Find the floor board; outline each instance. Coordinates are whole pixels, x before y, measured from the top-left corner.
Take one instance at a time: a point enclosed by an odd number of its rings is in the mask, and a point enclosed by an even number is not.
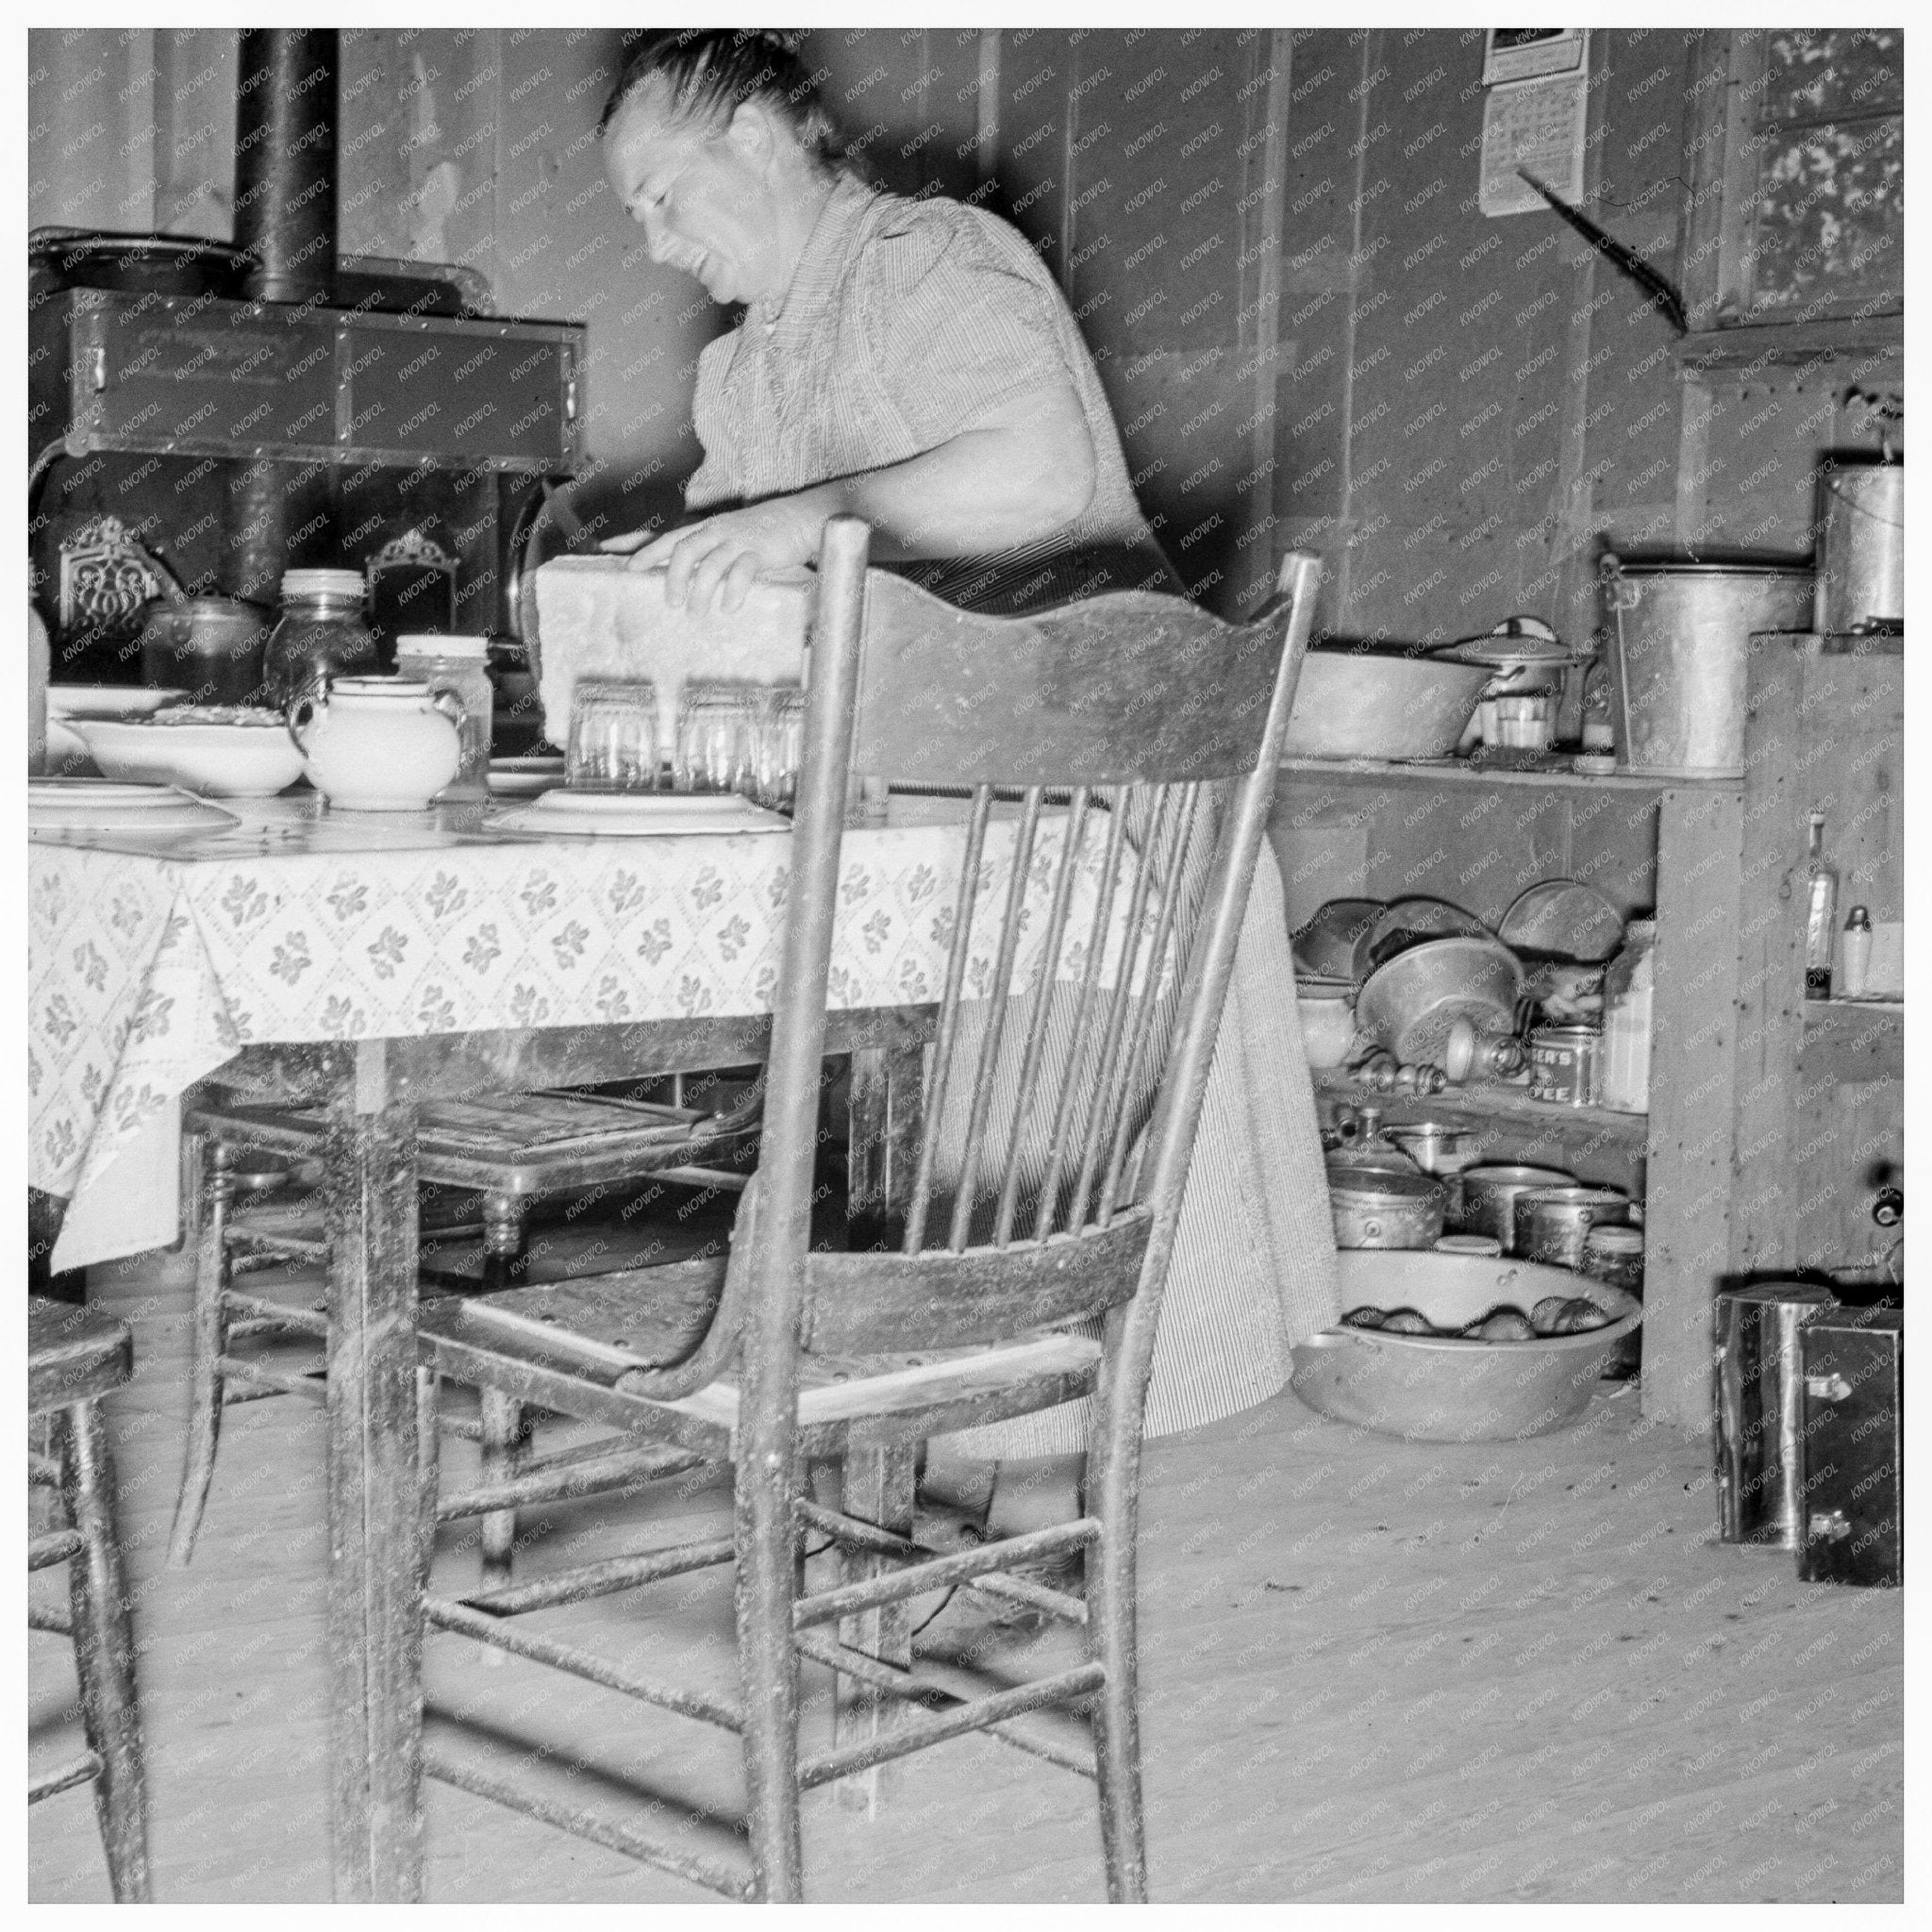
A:
[[[1151,1884],[1157,1899],[1410,1901],[1898,1900],[1903,1894],[1903,1592],[1801,1586],[1790,1554],[1718,1542],[1706,1444],[1643,1423],[1631,1385],[1605,1385],[1581,1427],[1520,1444],[1407,1445],[1325,1422],[1288,1396],[1148,1449],[1142,1539],[1143,1712]],[[230,1410],[200,1552],[187,1572],[164,1567],[184,1420],[188,1292],[177,1260],[97,1275],[96,1295],[137,1326],[138,1377],[111,1401],[151,1761],[156,1896],[175,1902],[326,1899],[321,1411],[285,1398]],[[901,1764],[876,1821],[820,1791],[807,1801],[808,1889],[819,1900],[1086,1901],[1104,1896],[1091,1786],[1038,1760],[972,1738]],[[492,1667],[463,1639],[432,1637],[426,1674],[433,1734],[518,1756],[541,1742],[555,1755],[538,1774],[624,1819],[683,1780],[724,1816],[740,1803],[730,1740],[511,1659]],[[438,1901],[679,1902],[703,1896],[687,1884],[434,1783],[427,1797],[427,1895]],[[540,1619],[662,1674],[688,1652],[728,1685],[728,1580],[719,1573]],[[540,1575],[586,1543],[630,1548],[723,1516],[717,1486],[691,1493],[529,1512],[519,1574]],[[84,1789],[37,1807],[29,1825],[29,1896],[46,1902],[106,1899],[105,1873]],[[73,1675],[61,1640],[29,1637],[30,1758],[49,1762],[73,1743]],[[474,1544],[453,1526],[441,1546],[438,1587],[459,1590],[475,1576]]]

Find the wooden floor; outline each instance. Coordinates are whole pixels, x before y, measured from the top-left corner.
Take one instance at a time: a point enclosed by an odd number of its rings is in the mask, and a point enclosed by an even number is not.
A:
[[[1897,1901],[1902,1895],[1902,1592],[1801,1586],[1790,1554],[1718,1543],[1706,1444],[1642,1423],[1631,1385],[1605,1385],[1582,1427],[1522,1444],[1443,1447],[1387,1441],[1320,1419],[1290,1396],[1149,1449],[1143,1538],[1144,1725],[1152,1893],[1163,1901]],[[94,1298],[135,1321],[139,1373],[113,1410],[150,1756],[156,1897],[174,1902],[326,1899],[320,1411],[283,1398],[232,1409],[200,1553],[185,1573],[162,1563],[181,1454],[187,1292],[177,1261],[94,1271]],[[817,1900],[1083,1901],[1104,1896],[1091,1786],[1037,1759],[972,1738],[902,1766],[876,1820],[822,1791],[807,1801],[808,1885]],[[427,1672],[432,1736],[506,1765],[547,1746],[539,1773],[619,1819],[680,1786],[721,1818],[740,1803],[732,1746],[722,1735],[433,1637]],[[446,1787],[428,1787],[427,1891],[433,1901],[686,1902],[695,1889]],[[727,1675],[728,1586],[716,1575],[540,1619],[668,1671],[689,1651]],[[607,1546],[609,1512],[562,1508],[528,1519],[521,1574],[537,1574],[585,1546],[631,1547],[723,1507],[715,1490],[639,1500]],[[86,1790],[50,1799],[30,1815],[30,1897],[90,1902],[108,1895]],[[45,1762],[71,1742],[73,1677],[61,1639],[30,1637],[31,1759]],[[452,1533],[439,1560],[439,1586],[461,1588],[475,1561]]]

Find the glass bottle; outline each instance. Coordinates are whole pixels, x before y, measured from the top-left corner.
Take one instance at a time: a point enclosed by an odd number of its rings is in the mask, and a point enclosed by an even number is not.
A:
[[[1855,1000],[1864,996],[1868,976],[1873,932],[1867,908],[1859,904],[1853,907],[1846,922],[1840,942],[1838,994],[1841,998]]]
[[[1805,989],[1807,998],[1828,999],[1831,995],[1833,958],[1836,938],[1835,913],[1839,885],[1838,871],[1824,856],[1824,814],[1814,813],[1810,815],[1807,869]]]
[[[488,667],[489,641],[483,637],[406,634],[397,638],[396,674],[401,678],[426,683],[433,691],[451,691],[462,706],[463,721],[459,728],[461,760],[457,778],[437,796],[441,801],[479,800],[488,797],[488,775],[491,755],[493,691]]]
[[[378,669],[376,644],[364,617],[364,577],[353,569],[303,569],[287,571],[281,582],[281,614],[267,642],[262,672],[268,702],[286,708],[305,692],[317,692],[325,678],[341,674],[372,675]]]

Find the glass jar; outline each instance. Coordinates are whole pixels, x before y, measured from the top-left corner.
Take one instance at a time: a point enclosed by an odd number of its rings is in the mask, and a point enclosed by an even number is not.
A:
[[[1620,1289],[1642,1300],[1644,1273],[1644,1236],[1641,1227],[1604,1224],[1591,1227],[1585,1239],[1583,1272],[1592,1278]],[[1638,1330],[1624,1337],[1604,1370],[1604,1379],[1623,1380],[1638,1374],[1641,1368],[1641,1343]]]
[[[1626,924],[1624,944],[1607,970],[1604,984],[1603,1052],[1599,1098],[1602,1106],[1621,1111],[1641,1113],[1648,1110],[1654,983],[1654,951],[1657,931],[1655,921],[1634,920]]]
[[[365,620],[363,576],[350,569],[304,569],[286,572],[281,582],[281,614],[269,639],[264,655],[263,676],[268,703],[287,708],[304,694],[318,695],[325,679],[340,674],[369,675],[377,671],[377,646]]]
[[[484,637],[407,634],[397,638],[396,674],[401,678],[426,683],[432,691],[451,691],[462,707],[463,720],[459,727],[460,762],[457,778],[438,795],[441,801],[478,800],[488,797],[488,774],[491,757],[493,691],[488,668],[489,641]]]

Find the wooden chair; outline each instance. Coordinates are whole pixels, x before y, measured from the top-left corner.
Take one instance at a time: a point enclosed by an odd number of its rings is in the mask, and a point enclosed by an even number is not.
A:
[[[439,1746],[425,1754],[428,1774],[732,1895],[795,1901],[803,1893],[799,1793],[979,1728],[1097,1780],[1109,1896],[1146,1896],[1136,1694],[1135,1549],[1141,1414],[1170,1255],[1215,1040],[1312,611],[1316,561],[1291,557],[1276,603],[1238,629],[1179,600],[1129,591],[1023,619],[968,615],[866,566],[866,526],[835,518],[823,542],[787,929],[759,1167],[741,1208],[723,1299],[697,1349],[676,1362],[625,1312],[623,1332],[570,1289],[432,1304],[421,1315],[426,1407],[441,1377],[477,1384],[735,1465],[731,1534],[632,1556],[464,1601],[425,1595],[426,1622],[739,1733],[743,1745],[750,1870],[556,1804]],[[971,790],[965,853],[909,1208],[898,1252],[811,1252],[812,1153],[848,777],[853,770]],[[912,1537],[913,1452],[927,1438],[1091,1395],[1087,1514],[1063,1524],[947,1554]],[[734,1563],[740,1697],[659,1681],[515,1625],[517,1613],[727,1563]],[[954,1672],[912,1661],[905,1635],[910,1598],[963,1586],[1086,1627],[1084,1662],[983,1696]],[[800,1661],[830,1667],[845,1698],[833,1748],[805,1757],[800,1739]],[[806,1535],[830,1537],[845,1554],[845,1581],[808,1594],[799,1553]],[[1064,1705],[1090,1714],[1092,1749],[1073,1751],[1019,1719]],[[798,1478],[811,1458],[842,1461],[841,1507],[811,1501]],[[1085,1598],[1037,1581],[1040,1564],[1085,1553]],[[974,917],[981,865],[1005,873]]]
[[[78,1757],[29,1781],[29,1805],[91,1780],[115,1901],[147,1903],[150,1897],[142,1743],[133,1668],[134,1652],[114,1513],[113,1468],[99,1397],[131,1378],[133,1360],[132,1336],[126,1324],[77,1307],[29,1297],[29,1418],[48,1424],[48,1447],[29,1452],[29,1480],[58,1492],[65,1523],[29,1538],[28,1571],[68,1565],[68,1609],[28,1600],[28,1627],[68,1636],[74,1643],[87,1747]]]
[[[190,1563],[213,1477],[224,1409],[234,1403],[284,1392],[319,1404],[326,1398],[321,1362],[328,1327],[325,1305],[276,1294],[272,1286],[239,1287],[236,1274],[283,1264],[312,1268],[326,1261],[326,1241],[320,1220],[250,1209],[238,1199],[238,1162],[250,1152],[304,1161],[322,1154],[326,1123],[322,1111],[209,1098],[188,1111],[184,1128],[201,1141],[203,1168],[195,1232],[197,1257],[188,1452],[170,1544],[170,1562]],[[717,1110],[652,1104],[598,1093],[537,1092],[446,1103],[424,1108],[419,1137],[419,1178],[459,1196],[480,1196],[484,1244],[483,1286],[504,1284],[523,1254],[529,1210],[540,1196],[594,1191],[645,1177],[703,1189],[743,1190],[742,1167],[703,1163],[749,1162],[758,1128],[757,1090]],[[476,1422],[446,1418],[445,1427],[481,1441],[487,1478],[546,1477],[553,1496],[630,1480],[639,1471],[635,1444],[614,1463],[603,1446],[580,1447],[537,1463],[530,1457],[528,1419],[520,1406],[489,1391]],[[514,1510],[493,1509],[480,1513],[485,1580],[508,1583],[515,1533]],[[722,1287],[724,1257],[675,1276],[659,1291],[699,1294],[707,1316]],[[293,1368],[258,1356],[258,1343],[305,1337],[318,1344],[315,1358]],[[425,1293],[451,1292],[450,1282],[425,1279]],[[441,1229],[444,1241],[467,1229]]]

